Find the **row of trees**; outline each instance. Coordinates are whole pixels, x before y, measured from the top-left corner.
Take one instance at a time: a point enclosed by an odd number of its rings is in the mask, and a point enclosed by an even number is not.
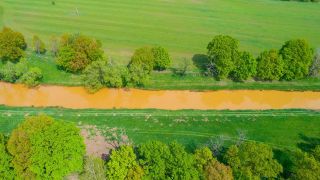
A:
[[[313,50],[310,46],[307,41],[300,39],[287,41],[279,51],[274,49],[262,52],[256,59],[248,52],[239,50],[239,41],[229,36],[219,35],[214,37],[212,41],[208,45],[208,56],[209,60],[208,69],[211,74],[218,79],[230,78],[236,81],[244,81],[251,77],[255,78],[258,80],[268,81],[275,80],[290,80],[302,78],[316,72],[319,67],[316,62],[317,56],[313,62],[314,56]]]
[[[192,153],[186,151],[185,147],[177,142],[173,142],[168,144],[158,141],[151,141],[135,146],[126,144],[112,150],[110,154],[102,159],[98,157],[85,157],[85,146],[79,130],[74,124],[69,123],[62,121],[57,121],[50,117],[41,114],[40,116],[28,117],[11,133],[10,137],[4,136],[0,134],[0,179],[60,179],[71,174],[77,173],[81,179],[114,179],[116,180],[127,179],[216,179],[220,180],[245,179],[269,179],[282,178],[314,180],[320,178],[320,144],[314,146],[307,152],[298,151],[294,152],[290,151],[289,157],[290,165],[283,161],[279,162],[274,156],[272,148],[265,144],[249,141],[242,141],[225,149],[220,149],[221,153],[217,153],[215,146],[203,146],[198,148]]]

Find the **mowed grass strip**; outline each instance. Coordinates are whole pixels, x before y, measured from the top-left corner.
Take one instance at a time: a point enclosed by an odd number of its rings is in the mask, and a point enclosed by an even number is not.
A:
[[[93,0],[89,1],[81,0],[56,0],[53,6],[52,1],[34,0],[4,0],[2,4],[4,11],[3,19],[4,25],[9,26],[25,34],[31,40],[32,35],[36,34],[47,40],[53,35],[59,35],[66,32],[81,33],[96,37],[102,41],[107,53],[121,60],[128,58],[131,54],[126,52],[130,52],[139,47],[146,45],[161,45],[168,48],[173,53],[175,61],[185,57],[189,58],[194,54],[206,52],[206,46],[213,36],[219,34],[228,34],[240,40],[242,49],[246,49],[257,55],[260,51],[270,48],[279,48],[285,40],[296,38],[304,38],[310,41],[312,45],[316,47],[320,46],[320,35],[318,31],[320,27],[320,4],[285,2],[269,0],[260,0],[256,1],[238,0],[229,1],[219,0],[174,0],[170,1],[152,0]]]
[[[116,128],[124,130],[132,141],[137,144],[145,142],[149,140],[159,140],[167,142],[175,140],[186,145],[191,149],[208,142],[210,139],[223,138],[226,146],[237,141],[239,132],[245,133],[247,141],[255,141],[267,143],[276,148],[287,148],[293,150],[297,149],[297,144],[303,141],[303,137],[320,137],[319,127],[320,129],[320,112],[307,110],[278,110],[256,111],[202,111],[188,110],[170,111],[146,109],[147,110],[131,110],[127,109],[101,110],[90,109],[86,110],[76,110],[57,108],[19,108],[0,106],[0,132],[5,133],[9,133],[27,116],[41,114],[45,114],[81,125],[95,125],[99,128],[103,129],[110,128]]]

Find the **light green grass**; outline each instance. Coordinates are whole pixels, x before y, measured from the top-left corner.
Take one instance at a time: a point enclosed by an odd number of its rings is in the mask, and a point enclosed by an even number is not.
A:
[[[50,0],[3,0],[2,4],[4,12],[3,19],[4,24],[24,33],[29,41],[35,33],[47,41],[50,36],[70,32],[78,32],[89,35],[101,40],[108,55],[118,61],[127,62],[134,49],[146,45],[161,45],[168,48],[176,61],[184,57],[191,58],[194,54],[205,53],[207,44],[216,34],[228,34],[240,40],[241,44],[241,49],[245,49],[257,55],[260,51],[271,48],[280,48],[284,41],[295,38],[304,38],[311,42],[312,46],[320,47],[320,3],[302,3],[271,0],[167,0],[55,0],[56,5],[52,5]],[[79,12],[79,16],[76,15],[76,8]]]
[[[176,111],[154,110],[150,109],[142,110],[93,110],[75,110],[56,108],[15,108],[0,106],[0,132],[6,133],[10,133],[25,117],[42,113],[52,116],[58,119],[63,119],[74,123],[78,125],[87,125],[85,124],[95,125],[100,128],[106,128],[106,127],[123,129],[135,144],[143,143],[149,140],[160,140],[166,142],[177,140],[179,142],[185,144],[188,148],[192,149],[199,145],[206,143],[211,139],[215,139],[218,137],[224,137],[226,145],[233,143],[237,140],[239,131],[245,132],[247,140],[267,143],[275,148],[286,148],[295,150],[298,143],[303,142],[302,136],[313,137],[319,137],[320,120],[320,111],[298,110],[279,110],[257,111],[216,111],[182,110]]]

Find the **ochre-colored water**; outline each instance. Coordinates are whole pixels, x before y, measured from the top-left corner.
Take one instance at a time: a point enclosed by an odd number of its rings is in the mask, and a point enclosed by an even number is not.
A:
[[[88,93],[84,88],[80,87],[48,86],[42,86],[32,89],[28,89],[22,85],[5,83],[0,82],[0,104],[11,106],[31,106],[42,107],[55,106],[78,109],[89,108],[105,109],[116,108],[138,109],[151,108],[175,110],[178,109],[230,109],[234,110],[239,109],[280,109],[293,108],[316,109],[320,109],[320,92],[297,92],[275,91],[240,90],[228,91],[230,90],[218,91],[195,92],[189,91],[178,91],[166,90],[156,91],[133,89],[128,90],[120,89],[104,89],[94,94]]]

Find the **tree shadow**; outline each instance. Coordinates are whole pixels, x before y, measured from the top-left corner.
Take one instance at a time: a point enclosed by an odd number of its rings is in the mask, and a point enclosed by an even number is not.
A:
[[[304,141],[297,144],[298,148],[299,148],[303,151],[307,152],[311,152],[311,150],[312,150],[318,145],[320,145],[320,138],[316,137],[309,137],[303,134],[299,134],[299,137]]]
[[[291,177],[292,171],[294,166],[292,158],[293,154],[293,152],[289,150],[285,149],[275,149],[273,150],[274,156],[274,158],[281,164],[283,168],[282,177],[284,177],[286,179],[290,177]]]
[[[195,54],[192,58],[192,59],[194,66],[195,66],[202,72],[206,71],[207,70],[207,66],[209,62],[209,59],[207,55],[203,54]]]

